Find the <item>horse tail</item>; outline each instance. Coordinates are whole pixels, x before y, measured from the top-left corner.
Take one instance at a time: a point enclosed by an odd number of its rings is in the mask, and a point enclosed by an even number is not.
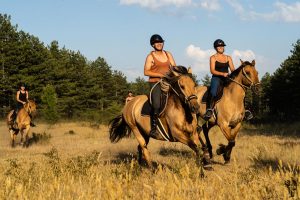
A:
[[[116,143],[124,137],[129,137],[131,133],[131,131],[127,123],[126,123],[124,118],[123,115],[120,115],[116,117],[109,122],[109,128],[110,140],[112,143]]]

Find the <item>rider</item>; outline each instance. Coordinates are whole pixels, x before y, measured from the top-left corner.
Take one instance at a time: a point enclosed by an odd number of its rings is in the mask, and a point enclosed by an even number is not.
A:
[[[20,87],[16,94],[16,106],[13,113],[11,117],[12,117],[12,122],[15,122],[17,115],[19,111],[20,110],[22,109],[28,100],[28,96],[29,96],[28,92],[25,87],[25,84],[22,83],[20,86]],[[30,122],[30,125],[34,127],[36,125],[32,122]],[[32,118],[31,115],[30,117]]]
[[[161,101],[160,102],[161,91],[162,93],[160,86],[154,87],[153,86],[157,84],[165,74],[169,71],[171,67],[176,65],[176,64],[171,53],[167,51],[163,50],[164,45],[164,41],[162,37],[159,34],[155,34],[151,36],[150,40],[150,44],[154,49],[154,51],[151,51],[146,58],[146,59],[144,67],[144,74],[145,76],[149,76],[149,80],[150,88],[152,88],[152,99],[151,99],[153,111],[152,110],[152,114],[151,127],[150,136],[155,136],[156,131],[156,127],[158,118],[160,105]]]
[[[125,105],[134,98],[132,91],[129,91],[125,101]]]
[[[219,39],[216,39],[213,44],[215,51],[216,49],[216,53],[210,57],[210,70],[212,74],[212,76],[210,88],[210,92],[208,96],[207,103],[207,109],[205,114],[204,115],[204,119],[207,120],[212,116],[215,103],[215,99],[217,95],[218,88],[229,74],[228,67],[232,73],[235,70],[232,59],[229,55],[224,54],[225,47],[226,45],[223,40]],[[246,119],[250,119],[253,117],[251,112],[247,109],[245,112],[245,117]]]
[[[232,60],[232,59],[229,55],[225,55],[224,52],[224,46],[227,46],[226,45],[223,40],[219,39],[216,39],[213,45],[215,50],[216,50],[216,53],[210,57],[210,71],[212,74],[210,89],[210,90],[207,101],[207,109],[205,114],[204,115],[204,119],[207,120],[212,116],[213,112],[213,108],[215,103],[215,99],[217,95],[218,88],[229,74],[229,73],[228,69],[229,67],[231,72],[235,70]]]

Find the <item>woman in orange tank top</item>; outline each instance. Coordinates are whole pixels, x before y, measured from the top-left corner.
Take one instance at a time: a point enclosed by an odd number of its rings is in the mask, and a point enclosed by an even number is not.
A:
[[[171,67],[176,65],[176,64],[173,57],[171,53],[163,50],[164,42],[164,41],[160,35],[156,34],[155,34],[151,36],[150,40],[150,44],[154,49],[154,51],[151,51],[148,55],[145,62],[144,69],[144,75],[149,77],[149,83],[151,88],[163,77],[164,77],[166,73],[168,73]],[[160,104],[160,100],[161,90],[160,85],[156,85],[152,90],[153,95],[151,100],[152,104],[153,112],[152,111],[151,130],[150,135],[155,137],[156,132],[156,128],[158,117]]]

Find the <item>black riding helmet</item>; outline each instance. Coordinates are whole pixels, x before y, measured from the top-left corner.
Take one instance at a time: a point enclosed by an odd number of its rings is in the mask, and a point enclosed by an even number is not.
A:
[[[219,39],[215,40],[214,44],[214,48],[216,48],[220,46],[226,46],[226,45],[223,40]]]
[[[19,88],[23,87],[27,88],[26,87],[25,83],[20,83],[19,86]]]
[[[164,42],[163,38],[159,35],[157,34],[155,34],[151,36],[150,41],[151,46],[153,46],[154,43],[160,42]]]

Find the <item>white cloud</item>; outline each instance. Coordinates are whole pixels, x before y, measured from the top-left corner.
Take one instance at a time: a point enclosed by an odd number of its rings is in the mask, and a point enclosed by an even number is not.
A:
[[[300,22],[300,2],[296,2],[291,4],[281,3],[283,2],[277,2],[274,4],[275,10],[271,12],[267,13],[259,13],[255,11],[251,11],[247,12],[244,8],[243,5],[236,0],[227,0],[227,3],[231,6],[232,6],[235,11],[240,17],[243,20],[258,20],[260,19],[268,21],[275,21],[296,22]]]
[[[209,73],[210,70],[209,63],[210,56],[214,54],[216,50],[212,49],[204,50],[192,44],[186,48],[186,54],[189,59],[189,62],[193,63],[192,64],[192,68],[194,73],[201,73],[205,72]],[[244,61],[250,61],[250,62],[256,58],[255,53],[251,50],[244,50],[246,51],[238,50],[234,50],[231,55],[235,68],[236,68],[241,65],[240,58]]]
[[[208,10],[213,10],[211,11],[217,10],[221,9],[220,8],[219,0],[200,0],[199,2],[194,0],[120,0],[120,4],[123,5],[138,5],[144,8],[148,8],[152,10],[156,10],[163,7],[170,7],[175,6],[176,8],[189,7],[199,7]]]
[[[194,46],[196,45],[190,44],[186,49],[186,54],[189,59],[190,62],[192,62],[192,65],[193,73],[201,72],[206,71],[208,72],[209,70],[209,59],[211,55],[216,51],[212,50],[203,50],[199,47]]]
[[[300,2],[297,2],[293,4],[288,5],[284,3],[278,2],[274,5],[279,9],[279,17],[283,19],[284,21],[289,22],[300,22]]]
[[[234,50],[231,56],[235,67],[236,68],[241,64],[240,59],[244,61],[250,61],[250,62],[255,59],[255,55],[253,51],[251,50],[247,50],[243,51],[239,50]]]
[[[192,4],[192,0],[120,0],[120,4],[123,5],[132,5],[136,4],[146,8],[155,9],[160,7],[171,6],[179,7],[188,6]]]

